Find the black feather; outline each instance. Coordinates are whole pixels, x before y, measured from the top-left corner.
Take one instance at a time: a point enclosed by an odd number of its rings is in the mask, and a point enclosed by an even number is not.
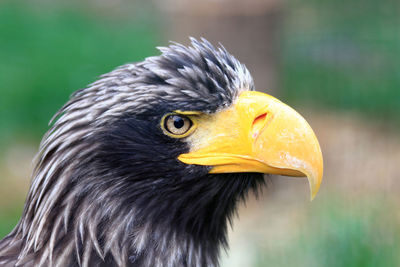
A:
[[[100,80],[73,94],[70,101],[55,115],[56,121],[42,141],[22,218],[14,230],[0,242],[0,265],[5,266],[52,266],[58,264],[65,266],[217,266],[220,246],[227,248],[227,224],[231,222],[238,202],[244,200],[249,190],[257,190],[264,182],[262,174],[208,174],[209,167],[183,164],[176,158],[190,149],[184,139],[174,139],[164,134],[160,126],[160,121],[165,114],[177,110],[199,111],[210,114],[230,105],[241,90],[253,90],[253,82],[246,68],[222,48],[216,49],[205,40],[199,41],[192,39],[192,48],[176,44],[168,48],[161,48],[162,55],[150,58],[140,63],[125,65],[103,76]]]

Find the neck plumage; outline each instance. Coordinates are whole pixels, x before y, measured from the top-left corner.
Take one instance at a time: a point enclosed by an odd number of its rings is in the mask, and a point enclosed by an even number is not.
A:
[[[228,175],[207,175],[198,179],[145,179],[128,183],[104,178],[106,182],[94,185],[73,182],[63,189],[59,197],[51,198],[51,190],[42,198],[36,198],[26,206],[23,217],[15,229],[0,245],[0,263],[7,258],[15,263],[17,259],[24,266],[55,266],[59,264],[63,266],[211,266],[218,266],[219,247],[227,247],[227,224],[231,219],[239,200],[244,199],[249,189],[257,189],[263,181],[262,176],[257,174],[232,174]],[[82,178],[81,175],[87,175],[85,181],[90,181],[90,170],[80,172],[72,181]],[[8,253],[1,252],[8,246]],[[60,186],[57,182],[54,186]]]

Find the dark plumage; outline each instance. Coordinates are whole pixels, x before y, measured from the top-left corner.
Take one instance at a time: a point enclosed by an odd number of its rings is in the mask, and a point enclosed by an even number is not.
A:
[[[166,48],[160,48],[162,54],[137,63],[124,65],[105,75],[89,86],[76,92],[55,117],[54,124],[42,140],[22,218],[12,232],[0,242],[0,266],[136,266],[144,267],[217,266],[220,247],[227,247],[227,225],[231,220],[239,201],[244,200],[249,190],[257,191],[264,182],[263,173],[309,177],[312,198],[317,193],[322,177],[322,156],[318,142],[311,128],[299,114],[272,96],[254,91],[253,81],[247,69],[223,48],[215,48],[205,40],[199,41],[192,39],[190,47],[174,44]]]
[[[167,48],[160,48],[162,55],[148,58],[141,63],[127,64],[105,75],[89,86],[74,93],[69,101],[56,115],[55,123],[43,139],[37,159],[31,185],[21,220],[15,228],[0,244],[0,266],[217,266],[220,247],[226,247],[227,222],[231,219],[239,200],[244,198],[250,189],[256,190],[263,182],[262,174],[253,173],[231,174],[209,174],[210,166],[187,165],[176,159],[178,155],[188,152],[189,148],[184,139],[173,139],[164,134],[160,128],[159,123],[163,115],[174,110],[192,110],[210,114],[231,105],[241,90],[253,90],[253,81],[247,69],[222,48],[216,49],[205,40],[199,41],[192,39],[192,48],[174,44]]]

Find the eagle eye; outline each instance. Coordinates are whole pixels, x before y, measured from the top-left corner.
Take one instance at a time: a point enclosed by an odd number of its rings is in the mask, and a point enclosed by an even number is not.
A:
[[[194,129],[194,122],[187,116],[179,114],[167,114],[167,115],[163,117],[162,124],[161,126],[166,134],[174,138],[182,138],[188,136]]]

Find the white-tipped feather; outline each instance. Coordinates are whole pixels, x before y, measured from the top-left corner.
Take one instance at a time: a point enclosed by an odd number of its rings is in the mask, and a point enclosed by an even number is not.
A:
[[[242,90],[254,90],[253,81],[246,67],[229,54],[222,46],[217,49],[204,39],[198,40],[191,38],[191,48],[175,43],[168,47],[159,47],[162,55],[148,58],[140,63],[124,65],[105,75],[85,88],[74,93],[71,99],[53,118],[54,124],[42,140],[23,217],[10,237],[0,244],[0,265],[4,262],[14,263],[18,266],[69,266],[76,262],[81,266],[90,266],[94,259],[99,264],[111,259],[118,266],[126,266],[140,256],[142,266],[162,267],[167,266],[180,266],[183,258],[188,266],[216,266],[215,259],[208,258],[191,237],[177,237],[176,233],[170,229],[161,231],[149,223],[136,221],[137,212],[134,206],[122,209],[119,202],[112,200],[105,191],[95,191],[96,187],[101,188],[101,177],[91,177],[96,170],[82,168],[79,174],[75,173],[78,167],[99,150],[100,144],[92,138],[107,130],[108,125],[128,114],[138,114],[146,112],[159,102],[170,103],[172,108],[177,103],[202,103],[207,109],[202,112],[209,113],[229,105]],[[85,197],[91,191],[96,202],[89,202]],[[115,179],[114,189],[119,187],[118,179]]]

